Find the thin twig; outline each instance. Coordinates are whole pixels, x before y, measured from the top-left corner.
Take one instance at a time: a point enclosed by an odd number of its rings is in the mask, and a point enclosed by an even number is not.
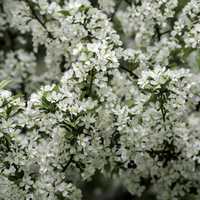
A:
[[[70,157],[70,158],[66,165],[63,167],[62,172],[66,172],[65,171],[68,167],[73,161],[74,154],[73,156],[73,153]]]
[[[120,67],[120,68],[126,71],[132,76],[136,79],[140,78],[132,71],[125,67],[121,66]]]
[[[26,2],[30,9],[32,15],[40,24],[43,28],[47,31],[48,35],[49,38],[54,39],[54,37],[51,32],[49,32],[45,24],[40,18],[37,14],[33,7],[32,6],[29,0],[22,0]]]
[[[127,0],[124,1],[130,6],[132,6],[132,1],[131,3],[132,0],[131,1]]]
[[[94,77],[94,69],[92,69],[91,74],[91,76],[89,88],[89,93],[88,91],[89,95],[90,96],[92,92],[92,88]]]

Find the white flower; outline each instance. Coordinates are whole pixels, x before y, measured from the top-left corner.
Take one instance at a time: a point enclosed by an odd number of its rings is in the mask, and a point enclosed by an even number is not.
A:
[[[0,97],[5,99],[9,99],[7,98],[11,97],[11,92],[6,90],[1,90],[0,93]]]

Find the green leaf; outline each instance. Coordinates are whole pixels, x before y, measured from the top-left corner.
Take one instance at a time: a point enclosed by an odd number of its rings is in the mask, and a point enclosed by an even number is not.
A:
[[[71,16],[70,12],[66,10],[62,10],[58,12],[60,13],[67,17],[67,16]]]
[[[58,92],[59,90],[59,85],[55,85],[53,88],[53,91]]]
[[[42,106],[40,108],[49,112],[55,113],[56,109],[56,104],[48,101],[46,97],[47,94],[45,93],[42,97]]]
[[[124,33],[122,25],[120,21],[117,17],[114,17],[113,21],[114,19],[114,27],[117,32],[121,35],[125,34]]]
[[[4,80],[0,82],[0,89],[2,89],[6,86],[12,81],[9,80]]]
[[[133,100],[131,99],[130,99],[126,101],[126,105],[130,108],[135,104]]]
[[[79,11],[82,12],[87,12],[89,9],[89,7],[85,5],[81,5],[79,8]]]

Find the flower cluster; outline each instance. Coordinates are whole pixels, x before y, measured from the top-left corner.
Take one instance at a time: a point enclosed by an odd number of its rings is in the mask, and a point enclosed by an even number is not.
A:
[[[81,191],[87,181],[91,180],[97,172],[109,178],[114,182],[122,184],[133,195],[140,196],[149,191],[156,196],[158,200],[178,200],[184,198],[200,198],[199,186],[200,182],[200,150],[199,121],[200,89],[199,70],[192,67],[191,60],[193,53],[196,57],[195,63],[198,69],[199,63],[198,39],[199,35],[199,0],[193,0],[186,2],[170,0],[137,0],[133,1],[125,0],[100,1],[78,0],[5,0],[0,4],[0,25],[0,39],[5,44],[0,53],[0,200],[35,200],[40,199],[47,200],[77,200],[85,198]]]

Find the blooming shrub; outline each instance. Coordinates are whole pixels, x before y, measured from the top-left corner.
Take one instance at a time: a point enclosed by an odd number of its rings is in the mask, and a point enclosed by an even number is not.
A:
[[[0,200],[78,200],[84,198],[81,191],[83,183],[89,180],[98,172],[114,181],[119,182],[132,194],[138,197],[150,190],[158,200],[200,199],[200,193],[200,112],[200,80],[199,75],[200,59],[200,0],[70,0],[2,0],[0,4],[0,39],[1,45],[0,56]]]

